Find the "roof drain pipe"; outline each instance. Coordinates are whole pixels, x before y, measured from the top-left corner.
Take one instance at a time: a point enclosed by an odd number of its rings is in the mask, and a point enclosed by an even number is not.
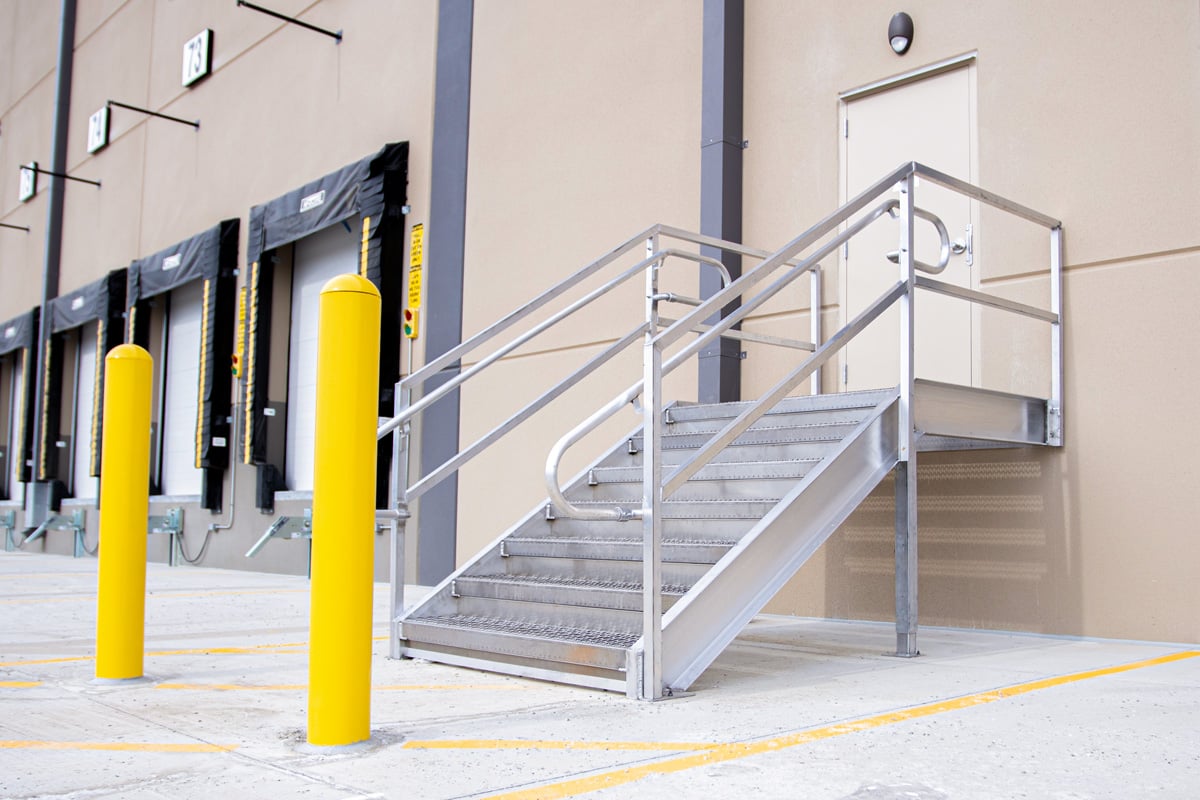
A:
[[[76,0],[61,0],[59,37],[56,72],[56,95],[50,172],[58,174],[51,175],[48,193],[48,205],[42,295],[35,375],[35,406],[33,438],[35,453],[43,435],[47,344],[51,329],[50,301],[58,296],[59,286],[65,182],[61,176],[67,173],[67,153],[76,17]],[[26,527],[38,527],[50,517],[52,481],[37,482],[36,470],[27,502]]]

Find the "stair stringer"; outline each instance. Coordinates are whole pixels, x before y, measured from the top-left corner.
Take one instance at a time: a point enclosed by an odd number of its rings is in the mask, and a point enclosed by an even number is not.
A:
[[[790,492],[676,604],[663,616],[662,655],[664,686],[685,691],[765,605],[867,497],[898,462],[898,392],[881,401],[864,421]],[[644,642],[639,639],[630,655],[630,664],[639,661]],[[637,679],[630,669],[630,681]]]

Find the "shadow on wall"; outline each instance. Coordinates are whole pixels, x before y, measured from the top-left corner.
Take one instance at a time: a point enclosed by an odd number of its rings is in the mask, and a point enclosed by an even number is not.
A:
[[[921,454],[919,462],[919,622],[924,625],[1066,634],[1081,633],[1080,549],[1064,475],[1064,454],[1062,450],[1023,449]],[[889,477],[872,493],[826,545],[825,614],[832,618],[894,620],[894,484]]]

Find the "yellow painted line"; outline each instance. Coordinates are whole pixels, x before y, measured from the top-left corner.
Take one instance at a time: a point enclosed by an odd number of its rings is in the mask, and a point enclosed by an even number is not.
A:
[[[296,593],[308,593],[309,589],[279,589],[277,590],[220,590],[189,592],[174,592],[150,591],[146,594],[148,598],[176,598],[266,594],[270,595]],[[95,592],[86,593],[81,592],[63,596],[43,597],[27,597],[0,600],[0,604],[39,604],[69,602],[92,601],[97,597]]]
[[[212,691],[298,691],[307,689],[307,684],[248,685],[230,684],[199,684],[177,683],[161,683],[154,686],[155,689],[165,690]]]
[[[671,758],[651,763],[594,774],[575,779],[490,796],[485,800],[556,800],[632,783],[648,776],[670,774],[694,768],[766,753],[947,712],[985,704],[1031,692],[1095,678],[1197,657],[1200,651],[1184,651],[1156,658],[1044,679],[909,708],[763,740],[718,745],[697,754]]]
[[[0,662],[0,667],[10,667],[59,663],[90,661],[94,660],[94,656],[77,656],[73,657],[61,657],[45,659],[34,659],[4,662]]]
[[[15,740],[0,740],[0,749],[80,750],[174,753],[212,753],[227,752],[237,749],[237,745],[191,744],[183,743],[144,743],[122,742],[70,742]]]
[[[200,684],[178,683],[162,683],[155,685],[154,689],[194,691],[302,691],[308,688],[308,684],[243,685],[245,684]],[[435,684],[413,684],[411,685],[382,685],[373,687],[373,691],[458,691],[465,690],[488,691],[522,689],[526,687],[498,684],[467,684],[457,685]]]
[[[43,682],[41,681],[0,681],[0,688],[31,688],[41,686]]]
[[[149,657],[180,655],[224,654],[250,654],[303,653],[307,646],[307,642],[293,643],[269,644],[240,647],[217,647],[170,650],[148,651],[144,654]],[[0,667],[10,667],[45,664],[94,661],[94,654],[84,656],[60,657],[44,659],[35,659],[5,662],[0,662]]]
[[[403,744],[401,749],[470,749],[557,750],[606,751],[710,751],[725,745],[706,743],[603,741],[516,740],[413,740]]]

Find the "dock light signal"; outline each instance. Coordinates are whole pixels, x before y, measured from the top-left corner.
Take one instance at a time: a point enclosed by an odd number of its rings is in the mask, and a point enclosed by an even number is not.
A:
[[[405,338],[414,339],[418,338],[419,332],[419,310],[410,307],[403,310],[403,331]]]
[[[242,373],[241,357],[236,352],[231,357],[231,374],[235,377],[240,377]]]

